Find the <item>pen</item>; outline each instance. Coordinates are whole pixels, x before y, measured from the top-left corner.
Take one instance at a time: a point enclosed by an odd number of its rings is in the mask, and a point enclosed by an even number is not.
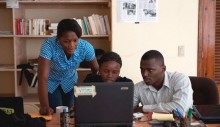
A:
[[[183,119],[183,115],[181,113],[178,109],[177,107],[176,110],[176,111],[180,118]]]
[[[188,112],[188,119],[191,119],[193,110],[191,107]]]
[[[177,110],[172,110],[172,115],[173,113],[174,118],[178,118],[179,116],[176,111]]]

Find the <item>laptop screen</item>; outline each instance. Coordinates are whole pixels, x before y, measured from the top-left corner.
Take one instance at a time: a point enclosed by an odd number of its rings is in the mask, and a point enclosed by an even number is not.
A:
[[[133,96],[134,84],[131,82],[116,82],[112,83],[82,83],[76,84],[74,87],[75,101],[75,121],[76,125],[99,125],[103,126],[108,125],[131,125],[132,127],[133,119]]]
[[[194,112],[194,114],[196,118],[200,119],[204,122],[207,123],[211,123],[220,122],[220,105],[195,105],[193,106]]]

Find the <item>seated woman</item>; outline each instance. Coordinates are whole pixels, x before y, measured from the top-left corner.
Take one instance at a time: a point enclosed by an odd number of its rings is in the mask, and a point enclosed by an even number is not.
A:
[[[113,52],[107,52],[100,58],[99,63],[99,71],[97,75],[92,74],[88,74],[84,80],[84,82],[132,82],[132,80],[125,77],[123,77],[119,76],[121,67],[122,67],[122,62],[121,58],[117,53]]]

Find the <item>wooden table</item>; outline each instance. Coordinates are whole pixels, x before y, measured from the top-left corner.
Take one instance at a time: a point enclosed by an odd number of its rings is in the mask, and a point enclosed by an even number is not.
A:
[[[60,127],[59,121],[61,120],[58,120],[58,118],[56,114],[54,114],[52,120],[47,122],[46,126],[49,127]],[[147,123],[149,122],[139,122],[142,121],[146,121],[147,117],[146,119],[146,113],[143,118],[139,121],[135,121],[135,127],[150,127],[152,126]],[[220,123],[218,124],[207,124],[206,123],[207,127],[220,127]],[[72,123],[74,123],[74,119],[72,117],[71,122]],[[72,125],[69,127],[74,127],[74,125]]]

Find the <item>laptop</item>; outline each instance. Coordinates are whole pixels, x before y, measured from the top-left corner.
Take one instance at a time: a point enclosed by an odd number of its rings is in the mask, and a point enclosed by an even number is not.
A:
[[[196,118],[201,120],[205,123],[219,123],[220,121],[220,105],[194,105],[193,108],[194,109],[194,113],[193,113]]]
[[[102,82],[100,83],[81,83],[77,84],[74,86],[75,108],[75,126],[86,127],[92,126],[93,127],[107,127],[120,126],[120,125],[128,127],[132,127],[133,123],[133,96],[134,86],[133,82],[119,82],[107,83]]]
[[[21,97],[0,97],[0,110],[2,110],[6,112],[8,114],[14,114],[12,113],[19,114],[24,114],[23,98]]]

